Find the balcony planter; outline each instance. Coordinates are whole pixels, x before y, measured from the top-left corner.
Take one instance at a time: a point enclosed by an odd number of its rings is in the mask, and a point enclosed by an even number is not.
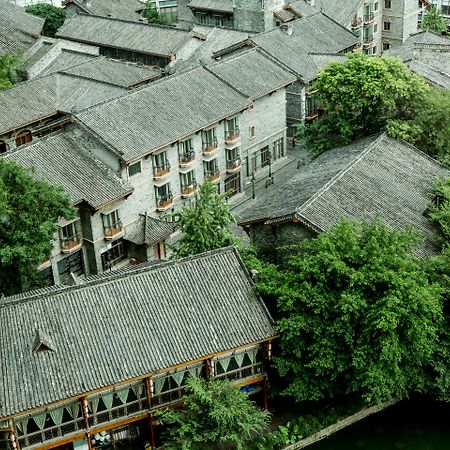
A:
[[[167,176],[170,172],[170,166],[169,162],[166,162],[164,165],[160,166],[154,168],[153,172],[153,176],[155,180],[158,180],[163,178]]]
[[[160,198],[157,198],[157,203],[156,210],[159,211],[164,211],[170,208],[173,204],[173,198],[172,194],[169,194],[168,196]]]

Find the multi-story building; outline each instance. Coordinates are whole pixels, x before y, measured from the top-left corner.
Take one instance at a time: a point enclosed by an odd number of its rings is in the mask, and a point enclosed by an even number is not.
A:
[[[0,348],[0,372],[2,376],[2,388],[0,392],[0,449],[5,450],[33,450],[54,448],[61,450],[105,450],[139,437],[140,447],[145,442],[155,449],[160,431],[154,416],[156,412],[169,407],[179,407],[190,377],[228,380],[259,401],[262,406],[267,406],[267,368],[271,359],[272,341],[278,336],[273,321],[261,299],[255,295],[249,275],[235,249],[226,248],[220,250],[156,265],[146,265],[88,279],[77,286],[43,289],[0,300],[0,321],[2,325],[2,344]]]
[[[58,7],[62,7],[62,0],[9,0],[9,2],[17,5],[18,6],[25,7],[31,5],[42,3],[49,4]]]

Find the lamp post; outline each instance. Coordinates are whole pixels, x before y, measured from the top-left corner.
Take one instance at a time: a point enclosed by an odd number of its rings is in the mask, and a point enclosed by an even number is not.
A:
[[[253,171],[251,175],[252,191],[252,199],[255,199],[255,174]]]

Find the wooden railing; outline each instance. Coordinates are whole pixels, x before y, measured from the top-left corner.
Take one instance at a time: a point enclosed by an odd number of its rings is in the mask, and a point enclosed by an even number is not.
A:
[[[99,424],[112,421],[118,418],[128,416],[148,409],[147,400],[144,398],[142,398],[137,400],[129,402],[124,405],[113,407],[109,410],[99,411],[95,413],[89,413],[88,421],[90,426],[94,426]]]

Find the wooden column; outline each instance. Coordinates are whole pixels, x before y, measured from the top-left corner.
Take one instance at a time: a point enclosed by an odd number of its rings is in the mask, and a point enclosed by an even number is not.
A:
[[[267,375],[266,377],[265,375],[263,384],[264,402],[264,409],[267,410],[268,410],[268,404],[267,387]]]
[[[89,450],[92,450],[92,447],[91,438],[89,434],[89,430],[88,409],[88,405],[85,397],[81,399],[82,413],[83,415],[86,432],[86,437],[88,445]]]
[[[147,401],[148,403],[148,407],[150,410],[151,406],[151,401],[153,394],[153,380],[149,377],[144,379],[145,388]],[[151,444],[153,450],[155,447],[155,442],[154,425],[152,412],[150,412],[149,422],[151,437]]]
[[[20,450],[20,444],[19,442],[15,424],[13,424],[12,427],[10,434],[10,439],[13,449]],[[13,442],[15,442],[16,446],[17,447],[14,447]],[[26,432],[25,433],[26,435]]]

